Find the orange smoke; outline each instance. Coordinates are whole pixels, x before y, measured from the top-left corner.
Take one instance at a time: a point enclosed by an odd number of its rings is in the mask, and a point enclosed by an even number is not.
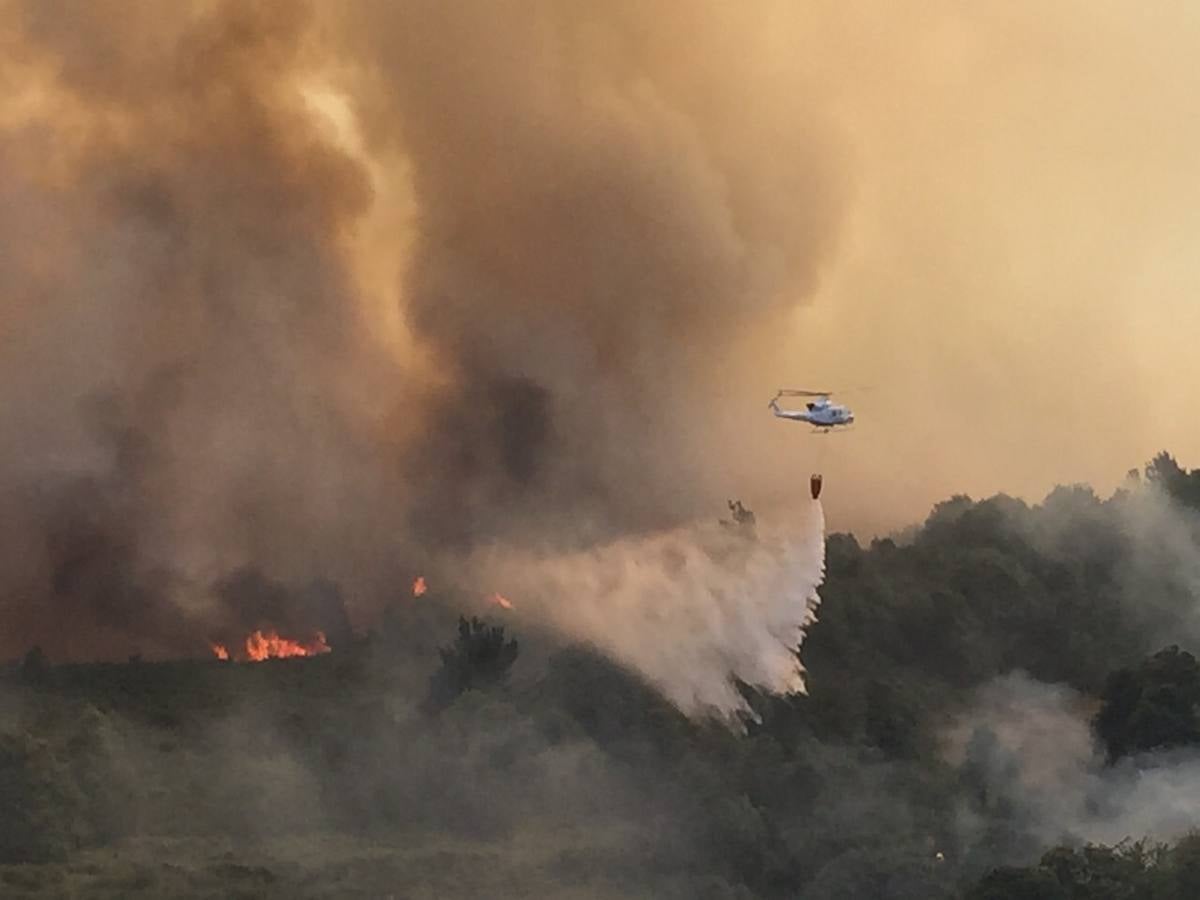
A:
[[[255,630],[244,640],[244,659],[255,662],[273,658],[307,657],[330,652],[331,648],[327,643],[323,632],[318,631],[313,638],[307,641],[301,641],[280,637],[275,630]],[[231,658],[229,651],[223,644],[214,643],[210,646],[217,659],[226,660]]]
[[[419,597],[425,594],[427,590],[427,585],[424,576],[418,576],[414,581],[412,591],[414,597]]]
[[[498,593],[494,593],[488,597],[488,602],[492,604],[500,607],[506,610],[510,610],[514,609],[512,602],[502,595]]]

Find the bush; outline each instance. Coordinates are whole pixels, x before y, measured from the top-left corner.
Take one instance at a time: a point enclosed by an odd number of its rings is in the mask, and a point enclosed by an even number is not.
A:
[[[489,626],[477,618],[460,617],[456,642],[450,646],[439,650],[441,665],[431,679],[428,706],[435,710],[442,708],[466,691],[493,687],[504,682],[518,655],[519,649],[516,639],[505,641],[504,626]]]

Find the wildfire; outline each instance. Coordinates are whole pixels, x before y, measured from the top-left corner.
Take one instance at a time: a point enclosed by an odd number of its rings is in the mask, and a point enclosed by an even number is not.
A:
[[[514,609],[514,606],[510,600],[498,593],[493,593],[488,598],[488,602],[499,607],[506,610],[510,610]]]
[[[424,576],[418,576],[413,583],[412,592],[414,597],[419,597],[424,595],[427,590],[427,585]]]
[[[330,652],[331,648],[326,641],[324,633],[318,631],[310,641],[300,641],[281,637],[273,630],[255,630],[244,641],[244,658],[250,661],[257,662],[272,658],[306,657]],[[229,660],[231,656],[226,646],[214,642],[211,647],[216,659]]]
[[[283,638],[273,631],[263,632],[257,630],[246,638],[245,647],[247,657],[254,662],[269,658],[282,658],[314,655],[329,652],[331,648],[327,645],[324,633],[317,631],[314,638],[306,643]]]

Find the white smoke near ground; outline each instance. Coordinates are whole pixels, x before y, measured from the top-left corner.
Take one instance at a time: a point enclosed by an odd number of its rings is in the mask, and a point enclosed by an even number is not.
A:
[[[1021,535],[1048,558],[1114,559],[1114,586],[1124,616],[1149,638],[1144,654],[1173,643],[1193,652],[1200,650],[1200,514],[1176,500],[1160,484],[1139,478],[1131,480],[1108,499],[1101,499],[1090,487],[1082,485],[1060,486],[1050,493],[1032,516],[1022,518],[1019,514],[1010,520]]]
[[[1108,767],[1088,724],[1094,705],[1069,687],[1035,681],[1022,673],[1011,673],[986,684],[978,693],[974,705],[951,726],[945,734],[947,759],[975,779],[979,802],[992,813],[1005,815],[1044,845],[1053,842],[1115,844],[1127,838],[1170,841],[1196,828],[1196,810],[1200,808],[1200,757],[1194,753],[1168,752],[1149,754]],[[962,809],[960,821],[966,836],[978,835],[987,824],[980,809]]]
[[[804,669],[798,652],[808,626],[815,622],[824,570],[824,519],[820,502],[813,501],[806,515],[781,527],[746,526],[735,523],[696,524],[643,536],[627,537],[580,552],[541,555],[499,546],[484,553],[477,566],[515,603],[518,613],[546,622],[568,636],[592,643],[660,688],[673,703],[689,715],[714,713],[731,720],[751,711],[736,686],[737,680],[773,693],[805,692]]]
[[[1157,624],[1156,635],[1160,644],[1176,644],[1194,650],[1200,647],[1200,519],[1195,512],[1172,500],[1164,490],[1144,489],[1130,493],[1124,505],[1123,527],[1131,548],[1129,562],[1121,573],[1124,596],[1148,618]]]

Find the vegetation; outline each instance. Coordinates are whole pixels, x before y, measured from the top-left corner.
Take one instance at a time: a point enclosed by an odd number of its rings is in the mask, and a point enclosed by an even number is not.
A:
[[[1196,717],[1200,694],[1191,578],[1200,478],[1162,455],[1147,467],[1145,480],[1103,501],[1084,487],[1059,488],[1034,508],[1008,497],[949,499],[910,535],[863,544],[847,534],[829,536],[821,618],[803,645],[810,696],[766,697],[741,686],[757,716],[742,732],[681,716],[653,687],[594,651],[523,629],[519,646],[497,623],[454,618],[436,598],[400,598],[371,637],[310,659],[235,664],[207,661],[58,666],[37,651],[4,670],[0,682],[0,891],[4,897],[350,897],[413,896],[737,898],[1105,898],[1169,900],[1200,895],[1200,836],[1166,846],[1150,842],[1088,845],[1085,834],[1054,834],[1019,790],[1023,762],[1001,732],[972,718],[979,690],[1012,672],[1071,693],[1088,707],[1099,748],[1093,780],[1142,764],[1143,754],[1185,753],[1200,740]],[[963,721],[973,723],[953,750],[949,738]],[[754,521],[740,504],[732,509],[736,526]]]
[[[1109,676],[1102,695],[1103,705],[1096,719],[1096,730],[1105,745],[1110,762],[1126,755],[1200,743],[1200,665],[1191,654],[1171,645],[1135,667],[1118,669]]]
[[[518,644],[516,640],[505,641],[503,626],[490,626],[476,617],[469,620],[460,616],[458,627],[458,638],[452,646],[438,650],[442,664],[431,680],[429,703],[434,709],[443,707],[468,690],[492,687],[503,683],[518,655]]]
[[[1190,835],[1173,847],[1149,846],[1143,842],[1125,843],[1115,847],[1089,846],[1079,849],[1060,847],[1047,852],[1036,865],[1023,868],[1004,867],[993,870],[968,891],[966,900],[1189,900],[1200,895],[1200,837]]]

